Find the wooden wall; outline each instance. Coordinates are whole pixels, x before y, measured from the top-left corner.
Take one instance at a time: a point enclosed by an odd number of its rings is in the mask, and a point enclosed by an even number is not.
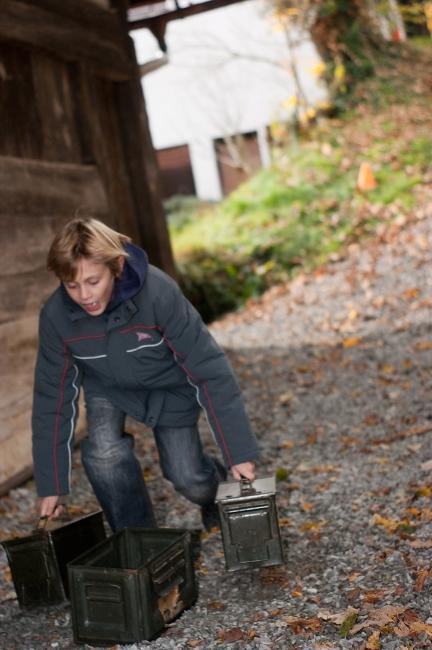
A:
[[[107,0],[76,0],[69,2],[54,0],[0,0],[0,213],[0,234],[3,258],[0,267],[0,344],[5,362],[0,365],[0,494],[31,472],[30,425],[33,372],[37,338],[37,316],[42,303],[58,283],[45,269],[46,253],[53,235],[60,225],[78,214],[96,216],[129,235],[147,249],[152,262],[174,274],[174,267],[160,197],[158,173],[132,44],[127,32],[125,8],[121,0],[112,0],[110,9]]]

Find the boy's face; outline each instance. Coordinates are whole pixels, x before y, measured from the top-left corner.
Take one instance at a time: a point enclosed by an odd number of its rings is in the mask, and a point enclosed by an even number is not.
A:
[[[110,268],[105,264],[96,263],[87,258],[82,257],[79,262],[77,268],[77,272],[73,281],[67,281],[63,283],[68,295],[87,312],[90,316],[97,316],[103,313],[111,299],[114,283],[114,276]]]

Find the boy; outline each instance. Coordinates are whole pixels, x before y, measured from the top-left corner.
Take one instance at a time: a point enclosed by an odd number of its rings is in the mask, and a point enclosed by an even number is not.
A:
[[[81,443],[82,462],[88,478],[113,531],[129,526],[153,527],[157,525],[140,466],[133,450],[133,438],[124,432],[125,415],[130,415],[153,429],[163,474],[183,496],[200,506],[204,525],[208,530],[219,522],[214,501],[218,483],[226,478],[226,469],[218,460],[204,453],[197,428],[199,413],[203,409],[227,465],[235,479],[254,479],[254,462],[258,456],[257,444],[244,409],[242,397],[233,372],[224,354],[211,336],[198,314],[169,276],[149,264],[145,252],[131,243],[130,239],[95,219],[74,219],[63,227],[52,243],[48,256],[48,267],[62,282],[41,310],[32,420],[34,469],[42,516],[56,516],[60,511],[59,498],[69,492],[72,444],[80,386],[85,392],[88,435]]]

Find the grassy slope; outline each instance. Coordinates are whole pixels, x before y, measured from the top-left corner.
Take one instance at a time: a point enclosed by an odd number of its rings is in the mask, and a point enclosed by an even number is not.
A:
[[[294,143],[289,135],[275,153],[273,166],[258,173],[218,205],[198,208],[189,202],[181,216],[173,214],[170,220],[174,251],[184,290],[208,321],[226,311],[237,308],[272,285],[285,280],[298,269],[308,269],[341,254],[348,244],[380,233],[391,221],[415,218],[422,203],[426,201],[432,173],[432,116],[429,109],[432,97],[431,49],[406,52],[401,59],[381,68],[377,77],[360,86],[345,113],[337,119],[322,119]],[[377,181],[376,189],[363,194],[355,188],[361,161],[370,162]]]

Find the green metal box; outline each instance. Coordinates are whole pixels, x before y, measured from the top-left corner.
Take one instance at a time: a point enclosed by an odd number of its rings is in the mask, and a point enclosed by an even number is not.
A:
[[[285,562],[277,515],[276,496],[276,483],[274,477],[256,479],[253,483],[246,480],[238,482],[223,482],[219,484],[216,499],[219,510],[226,567],[228,571],[282,564]]]
[[[119,643],[131,643],[154,638],[164,629],[166,624],[174,619],[185,609],[193,605],[198,595],[193,563],[193,532],[175,529],[159,529],[125,528],[71,562],[68,566],[71,595],[73,633],[75,643],[95,645],[109,645]]]
[[[31,535],[1,542],[6,552],[19,605],[24,608],[57,604],[68,599],[69,591],[67,576],[67,563],[85,551],[106,538],[103,520],[102,511],[98,511],[60,526],[52,530],[42,529],[36,529]]]

